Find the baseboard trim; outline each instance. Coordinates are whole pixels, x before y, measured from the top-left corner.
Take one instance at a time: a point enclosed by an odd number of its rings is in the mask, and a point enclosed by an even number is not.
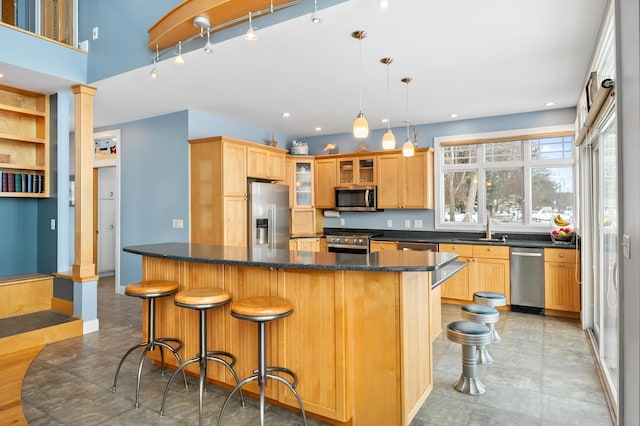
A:
[[[94,332],[99,331],[99,319],[93,319],[95,320],[85,321],[83,323],[83,334],[88,334]]]

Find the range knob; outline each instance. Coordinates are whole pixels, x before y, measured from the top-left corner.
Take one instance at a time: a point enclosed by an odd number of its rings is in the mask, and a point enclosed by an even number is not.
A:
[[[363,239],[361,238],[357,239],[357,244],[361,244],[363,243]]]

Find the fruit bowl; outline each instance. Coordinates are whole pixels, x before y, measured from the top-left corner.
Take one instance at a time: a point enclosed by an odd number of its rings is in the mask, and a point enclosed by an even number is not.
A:
[[[570,243],[574,241],[575,237],[575,228],[570,217],[564,217],[560,214],[556,214],[550,222],[550,234],[553,242],[566,243]]]

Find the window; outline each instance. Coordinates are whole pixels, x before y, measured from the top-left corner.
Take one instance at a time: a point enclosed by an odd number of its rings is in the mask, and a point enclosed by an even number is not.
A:
[[[573,217],[574,195],[574,167],[573,126],[563,126],[550,128],[465,136],[435,138],[436,160],[436,184],[439,196],[436,202],[436,229],[483,230],[489,216],[494,229],[506,231],[522,231],[524,226],[526,230],[536,232],[548,230],[550,221],[557,213]]]

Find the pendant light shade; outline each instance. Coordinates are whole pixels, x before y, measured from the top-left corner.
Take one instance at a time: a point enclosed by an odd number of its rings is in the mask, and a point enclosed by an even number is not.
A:
[[[359,80],[360,88],[359,92],[360,108],[359,114],[357,116],[353,126],[353,133],[354,137],[358,139],[367,138],[369,133],[369,128],[368,123],[362,112],[362,58],[361,49],[362,39],[367,36],[366,32],[361,30],[362,31],[356,31],[351,34],[353,38],[359,39]]]
[[[368,137],[369,129],[368,122],[361,111],[357,116],[353,126],[353,133],[355,138],[364,138]]]
[[[409,109],[409,84],[412,79],[408,77],[404,77],[401,81],[406,84],[407,89],[406,104],[406,112],[407,114],[406,119],[407,137],[402,147],[403,156],[408,157],[413,156],[415,151],[415,147],[410,137],[410,132]]]
[[[180,65],[184,65],[185,63],[185,61],[182,55],[181,42],[180,40],[178,43],[178,54],[174,60],[174,63]]]
[[[250,11],[248,15],[249,19],[249,28],[245,34],[244,39],[249,41],[253,41],[257,40],[257,36],[254,31],[252,24],[252,15]]]
[[[390,121],[389,106],[390,102],[389,89],[389,66],[394,59],[387,57],[380,60],[381,63],[385,64],[387,69],[386,73],[387,77],[387,115],[386,119],[387,123],[387,130],[384,134],[382,140],[382,145],[383,149],[388,150],[396,148],[396,142],[395,137],[392,132],[390,128]]]

